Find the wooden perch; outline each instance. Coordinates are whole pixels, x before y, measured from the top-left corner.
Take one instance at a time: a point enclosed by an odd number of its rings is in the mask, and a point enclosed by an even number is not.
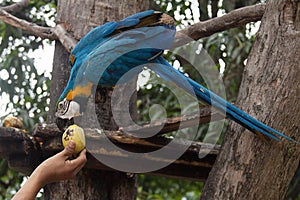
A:
[[[38,145],[36,145],[35,141],[27,134],[20,129],[12,128],[8,128],[0,127],[0,157],[7,159],[10,167],[15,170],[21,172],[25,174],[29,174],[32,170],[34,168],[41,162],[41,152]]]
[[[112,149],[106,145],[107,141],[107,138],[120,148],[130,152],[149,152],[157,150],[168,144],[172,140],[164,137],[155,137],[144,139],[133,137],[120,131],[108,131],[86,128],[85,132],[87,144],[87,149],[89,153],[88,160],[86,167],[101,170],[114,170],[100,163],[95,157],[108,157],[111,159],[117,160],[120,164],[125,163],[127,158],[129,155],[114,148]],[[218,147],[213,147],[212,145],[193,142],[192,144],[182,156],[167,167],[150,173],[156,175],[162,175],[170,177],[190,179],[205,180],[207,177],[210,170],[213,165],[218,153]],[[49,125],[45,126],[38,126],[32,136],[42,138],[44,134],[48,138],[46,142],[42,149],[43,154],[46,154],[43,151],[49,151],[54,149],[59,152],[63,148],[60,142],[61,134],[55,125]],[[170,159],[165,158],[145,156],[142,159],[153,162],[170,163]],[[199,155],[200,147],[202,151],[209,152],[207,156],[199,160]],[[176,146],[178,147],[172,151],[176,151],[181,146]],[[53,132],[54,137],[50,138]],[[133,163],[131,164],[135,165],[138,163]],[[48,142],[50,141],[56,141],[54,142]],[[178,145],[182,145],[179,142]]]
[[[40,162],[48,157],[53,155],[63,149],[61,142],[61,133],[54,123],[49,125],[40,125],[35,128],[32,137],[18,129],[10,128],[0,128],[0,156],[8,159],[10,166],[15,169],[27,174],[35,168]],[[85,167],[88,168],[102,170],[114,170],[101,163],[96,157],[108,157],[116,160],[122,163],[126,158],[127,154],[107,147],[107,137],[120,148],[132,152],[149,152],[157,150],[170,143],[171,139],[162,137],[153,137],[146,139],[142,139],[133,137],[120,131],[106,131],[86,128],[85,132],[87,143],[88,157],[88,161]],[[166,167],[150,174],[179,178],[201,180],[206,179],[214,163],[219,150],[218,146],[214,146],[197,142],[193,142],[181,157]],[[156,162],[170,164],[169,158],[160,158],[148,156],[142,158],[152,162]],[[200,159],[199,154],[199,150],[207,152],[206,156]],[[170,150],[177,151],[178,146],[184,144],[179,142],[177,148]],[[142,126],[143,131],[148,129]]]

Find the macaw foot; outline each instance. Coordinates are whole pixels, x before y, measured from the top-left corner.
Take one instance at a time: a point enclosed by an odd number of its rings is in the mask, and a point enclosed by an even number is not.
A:
[[[63,133],[69,126],[74,124],[74,118],[69,119],[65,119],[58,117],[56,119],[56,124],[60,131],[61,130]]]

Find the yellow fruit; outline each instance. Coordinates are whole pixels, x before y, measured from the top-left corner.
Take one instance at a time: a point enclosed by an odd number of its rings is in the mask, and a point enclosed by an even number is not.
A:
[[[84,130],[80,127],[74,124],[74,125],[69,126],[66,130],[62,136],[62,142],[64,147],[66,147],[68,145],[69,141],[73,140],[75,142],[76,146],[74,154],[77,154],[82,151],[85,147],[85,139]]]

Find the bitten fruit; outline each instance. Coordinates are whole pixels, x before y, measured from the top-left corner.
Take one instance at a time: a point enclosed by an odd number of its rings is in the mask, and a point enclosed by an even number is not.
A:
[[[85,143],[85,138],[84,131],[82,128],[75,124],[73,124],[68,127],[62,136],[62,143],[65,148],[72,139],[74,141],[76,145],[74,154],[77,154],[81,152],[85,147],[86,141]]]

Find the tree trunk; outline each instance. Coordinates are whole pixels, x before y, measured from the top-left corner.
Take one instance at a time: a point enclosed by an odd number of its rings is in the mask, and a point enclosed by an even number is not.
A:
[[[265,14],[262,20],[261,26],[250,54],[243,78],[238,99],[238,104],[242,105],[242,109],[268,125],[300,141],[300,105],[299,99],[300,97],[300,72],[299,68],[300,52],[300,2],[289,0],[269,0]],[[236,124],[231,124],[230,128],[225,137],[221,151],[207,181],[201,198],[206,200],[215,199],[284,199],[289,184],[298,166],[300,149],[298,144],[285,140],[282,142],[270,141],[272,142],[264,142],[258,137]]]
[[[118,199],[122,200],[127,199],[135,199],[136,195],[135,178],[127,176],[125,173],[108,172],[83,169],[74,180],[64,181],[47,185],[44,189],[44,195],[45,199],[98,199],[96,200]],[[149,5],[149,1],[130,0],[114,0],[110,1],[90,0],[62,0],[58,1],[57,12],[57,24],[64,24],[68,31],[78,40],[87,33],[91,29],[108,21],[116,21],[128,16],[128,15],[148,9]],[[54,60],[53,75],[51,89],[51,107],[48,118],[49,123],[54,122],[55,104],[65,85],[68,79],[68,75],[71,68],[67,64],[68,54],[60,44],[56,44]],[[93,95],[93,101],[101,104],[96,106],[98,115],[103,117],[101,119],[101,128],[112,129],[118,128],[112,117],[110,107],[110,99],[111,89],[108,88],[104,93],[106,101],[103,101],[103,96],[99,102],[97,99],[97,95]],[[88,126],[95,124],[93,120],[87,121]],[[122,96],[116,104],[121,105]],[[134,84],[130,88],[136,88]],[[129,105],[130,109],[132,109],[132,105]]]

